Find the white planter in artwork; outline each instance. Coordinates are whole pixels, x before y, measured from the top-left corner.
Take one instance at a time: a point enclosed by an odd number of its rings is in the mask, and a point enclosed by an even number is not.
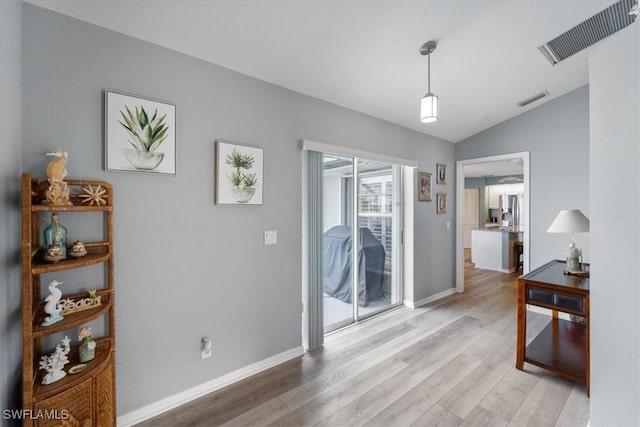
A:
[[[123,149],[124,156],[136,169],[145,170],[152,170],[158,167],[162,161],[164,157],[164,153],[150,151],[131,149]]]
[[[239,203],[245,203],[249,202],[254,195],[256,190],[255,187],[232,186],[230,189],[231,193],[235,200]]]

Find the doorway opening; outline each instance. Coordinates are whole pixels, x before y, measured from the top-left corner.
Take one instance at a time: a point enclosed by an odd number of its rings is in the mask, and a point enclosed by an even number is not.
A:
[[[529,181],[529,151],[509,154],[457,161],[456,256],[456,292],[464,292],[464,278],[465,260],[474,263],[475,267],[504,272],[513,272],[522,269],[523,274],[529,271],[529,232],[530,222]]]

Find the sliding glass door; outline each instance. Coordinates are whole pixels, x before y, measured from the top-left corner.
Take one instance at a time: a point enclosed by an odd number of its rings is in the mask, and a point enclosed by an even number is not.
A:
[[[325,332],[331,331],[350,324],[354,322],[354,314],[352,304],[353,278],[353,256],[352,251],[353,231],[352,227],[353,205],[351,200],[354,163],[352,158],[323,154],[323,250],[324,328]]]
[[[400,276],[401,248],[401,166],[388,163],[364,159],[323,154],[323,289],[324,293],[323,304],[324,332],[329,332],[385,310],[401,302],[401,280]]]
[[[399,272],[401,227],[400,202],[400,166],[371,160],[358,159],[358,175],[357,214],[360,260],[361,264],[359,282],[360,297],[357,309],[358,319],[367,317],[401,303],[400,281]]]

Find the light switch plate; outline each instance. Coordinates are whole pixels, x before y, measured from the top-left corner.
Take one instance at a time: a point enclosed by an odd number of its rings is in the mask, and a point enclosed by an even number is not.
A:
[[[277,230],[272,230],[268,231],[265,231],[264,236],[264,244],[267,245],[273,245],[277,244]]]
[[[201,359],[205,359],[208,358],[212,356],[212,339],[208,337],[203,337],[201,340]]]

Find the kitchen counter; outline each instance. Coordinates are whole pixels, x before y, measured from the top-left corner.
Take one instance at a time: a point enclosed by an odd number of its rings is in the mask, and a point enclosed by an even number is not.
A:
[[[471,242],[471,252],[472,262],[475,263],[476,268],[486,269],[504,272],[511,272],[515,271],[517,264],[515,252],[515,242],[522,240],[521,232],[494,227],[495,228],[484,228],[472,230]]]

